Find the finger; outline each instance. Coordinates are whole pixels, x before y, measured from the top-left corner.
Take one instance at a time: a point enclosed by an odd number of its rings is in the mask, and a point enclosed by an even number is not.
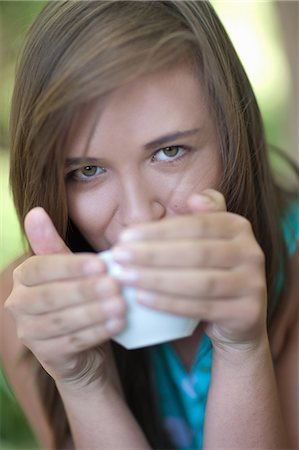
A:
[[[114,261],[121,264],[126,265],[130,264],[151,267],[160,267],[169,268],[173,267],[208,268],[232,268],[239,264],[242,260],[247,259],[250,251],[249,245],[245,242],[241,246],[238,239],[231,240],[213,239],[203,239],[205,240],[167,241],[150,241],[122,244],[112,249],[111,254]]]
[[[226,211],[226,202],[223,194],[218,191],[211,189],[206,189],[199,194],[195,194],[191,195],[187,202],[191,212],[215,212]]]
[[[236,322],[236,325],[240,326],[240,320],[251,320],[256,315],[256,311],[260,309],[255,301],[246,297],[239,299],[226,297],[225,301],[221,300],[206,298],[196,299],[192,299],[184,297],[179,298],[159,293],[155,293],[139,290],[137,293],[137,300],[139,304],[157,310],[172,313],[176,315],[199,319],[202,321],[223,323],[228,321],[231,322]]]
[[[239,269],[239,270],[206,270],[180,269],[176,270],[172,269],[149,269],[133,267],[124,267],[120,266],[118,271],[114,274],[114,278],[118,279],[122,285],[134,286],[145,290],[154,291],[170,294],[177,296],[186,296],[186,291],[192,297],[197,298],[201,296],[219,298],[242,296],[247,294],[249,290],[252,291],[255,287],[258,288],[261,282],[258,278],[248,283],[248,271]]]
[[[65,253],[70,253],[70,250],[58,233],[53,224],[50,218],[44,209],[40,207],[36,207],[29,211],[25,218],[24,224],[25,230],[30,246],[35,254]]]
[[[117,334],[123,330],[126,324],[125,317],[118,317],[116,318],[108,319],[106,322],[94,325],[85,329],[79,330],[71,334],[58,337],[46,340],[36,340],[28,343],[23,339],[25,345],[29,347],[34,354],[38,355],[38,359],[45,362],[49,361],[49,355],[54,355],[57,360],[62,357],[63,358],[68,355],[72,355],[82,351],[84,351],[101,344]]]
[[[32,257],[26,260],[14,270],[14,278],[17,284],[22,284],[27,286],[31,286],[56,280],[60,280],[77,277],[105,273],[106,271],[106,265],[98,256],[90,253],[86,254],[80,253],[82,254],[53,254],[45,256],[41,255]]]
[[[120,292],[119,284],[109,276],[104,275],[100,277],[96,276],[84,277],[73,280],[63,281],[52,283],[46,283],[39,285],[35,285],[24,289],[22,284],[16,287],[9,300],[7,306],[13,314],[20,312],[27,314],[43,314],[49,312],[56,311],[83,303],[84,304],[97,300],[105,299],[109,297],[117,296]]]
[[[30,340],[32,339],[43,340],[71,334],[95,325],[103,323],[112,318],[124,316],[126,309],[126,304],[122,297],[116,296],[100,301],[96,301],[78,305],[72,308],[68,308],[51,313],[36,315],[28,315],[22,316],[21,320],[18,325],[18,333],[19,337],[25,337]]]
[[[208,213],[202,214],[184,215],[166,218],[156,222],[152,222],[138,225],[133,228],[129,228],[122,232],[119,238],[119,243],[134,241],[149,240],[170,240],[186,238],[191,239],[216,238],[229,239],[234,237],[248,224],[247,220],[241,216],[227,212],[218,212]]]

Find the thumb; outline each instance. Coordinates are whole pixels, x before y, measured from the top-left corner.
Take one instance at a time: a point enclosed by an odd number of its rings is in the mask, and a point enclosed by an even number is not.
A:
[[[226,202],[224,197],[222,193],[213,189],[207,189],[198,194],[192,194],[189,198],[187,202],[191,212],[221,212],[226,211]]]
[[[60,237],[49,216],[43,208],[39,207],[35,207],[26,214],[24,224],[25,231],[30,245],[34,253],[38,255],[42,255],[56,253],[63,253],[70,252],[70,250],[66,245],[61,237]]]

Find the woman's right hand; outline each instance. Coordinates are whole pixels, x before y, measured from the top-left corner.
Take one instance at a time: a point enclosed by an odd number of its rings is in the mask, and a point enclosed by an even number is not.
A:
[[[71,383],[83,385],[93,380],[104,376],[105,368],[103,353],[100,346],[124,328],[125,322],[124,316],[126,307],[117,282],[107,275],[105,263],[96,255],[84,253],[72,254],[58,234],[46,212],[41,208],[35,208],[27,214],[25,221],[26,234],[35,256],[30,257],[15,270],[13,288],[5,306],[15,318],[18,336],[33,353],[47,372],[60,384]]]

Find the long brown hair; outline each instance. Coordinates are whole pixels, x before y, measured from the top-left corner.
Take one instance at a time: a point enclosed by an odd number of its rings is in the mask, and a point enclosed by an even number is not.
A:
[[[270,311],[275,285],[275,279],[283,250],[283,242],[279,221],[283,201],[270,170],[262,121],[257,103],[248,79],[227,35],[210,4],[204,1],[124,1],[67,1],[48,3],[39,15],[30,30],[18,64],[11,112],[11,184],[18,216],[22,225],[28,211],[38,204],[46,209],[58,230],[73,251],[90,249],[84,239],[69,220],[63,171],[66,149],[71,128],[80,115],[80,111],[94,100],[102,99],[103,103],[111,91],[143,74],[176,63],[187,55],[194,67],[208,99],[219,135],[223,168],[221,187],[227,201],[228,210],[246,216],[251,223],[256,237],[266,255],[266,271]],[[126,352],[118,348],[115,353],[128,402],[149,440],[153,448],[166,448],[167,444],[159,427],[159,422],[147,383],[143,381],[149,369],[146,351]],[[53,429],[57,448],[63,447],[68,433],[67,423],[54,383],[41,369],[39,378],[46,409]],[[133,370],[139,383],[128,384]],[[143,411],[140,399],[149,406]]]

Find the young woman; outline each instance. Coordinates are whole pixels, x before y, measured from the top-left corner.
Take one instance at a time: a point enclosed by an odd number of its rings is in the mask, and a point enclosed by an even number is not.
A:
[[[4,329],[7,345],[4,356],[7,375],[44,447],[95,449],[201,448],[280,449],[299,447],[296,419],[298,321],[295,313],[298,301],[298,203],[292,194],[276,184],[268,162],[268,152],[259,110],[249,82],[229,40],[208,2],[49,2],[32,26],[19,63],[13,100],[11,127],[11,180],[16,208],[32,251],[15,269],[12,282],[12,267],[3,276],[5,287]],[[109,340],[126,326],[126,305],[120,290],[123,285],[137,286],[139,302],[144,306],[200,319],[199,326],[190,338],[129,352]],[[123,269],[116,280],[111,278],[97,252],[110,248]],[[32,357],[20,360],[18,374],[15,359],[25,344]],[[14,328],[8,313],[14,317]]]

